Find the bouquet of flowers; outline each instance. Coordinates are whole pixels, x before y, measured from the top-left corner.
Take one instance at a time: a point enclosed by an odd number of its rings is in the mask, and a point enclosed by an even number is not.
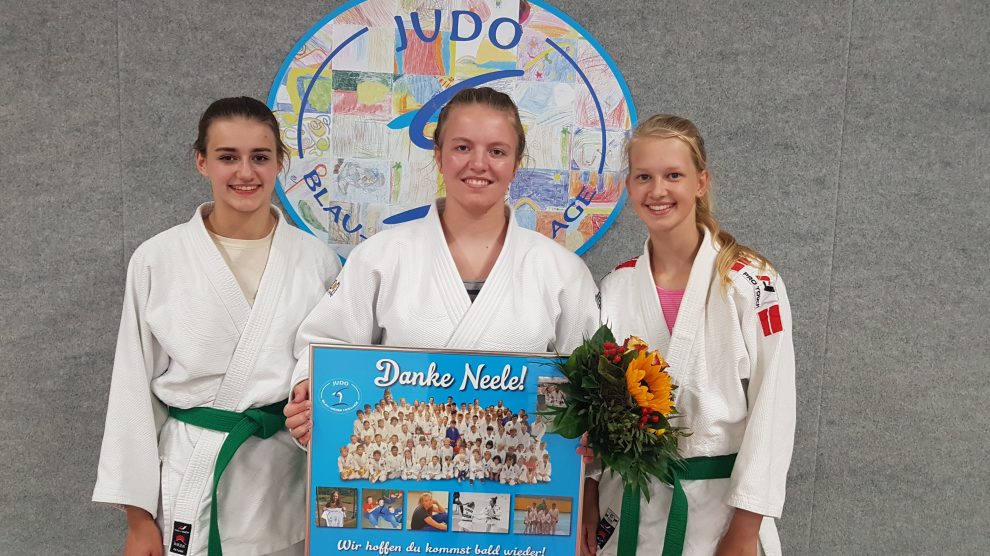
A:
[[[569,382],[560,385],[567,398],[564,407],[550,408],[546,413],[553,417],[553,431],[565,437],[575,438],[587,433],[589,443],[605,468],[611,469],[621,475],[626,486],[639,490],[649,499],[647,483],[651,476],[661,480],[669,480],[669,467],[682,462],[677,450],[678,438],[690,435],[686,429],[673,426],[670,421],[678,415],[672,399],[676,388],[666,370],[669,366],[657,351],[649,351],[645,342],[632,336],[619,345],[607,325],[602,325],[594,335],[577,348],[560,367]]]

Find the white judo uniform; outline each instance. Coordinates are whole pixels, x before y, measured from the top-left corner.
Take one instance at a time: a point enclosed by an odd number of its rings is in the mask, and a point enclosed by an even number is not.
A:
[[[325,293],[341,267],[335,253],[317,239],[289,225],[274,206],[278,219],[266,266],[252,307],[204,227],[203,216],[212,206],[202,205],[190,221],[161,233],[139,246],[130,260],[96,485],[93,501],[143,508],[156,517],[168,553],[175,522],[190,524],[188,555],[206,554],[214,464],[226,434],[186,424],[168,417],[168,408],[210,407],[239,412],[285,400],[295,360],[292,348],[298,325]],[[219,483],[219,527],[225,556],[250,556],[275,552],[304,540],[307,521],[305,497],[306,462],[286,430],[267,439],[249,438],[236,453]]]
[[[619,267],[601,281],[602,320],[610,325],[618,341],[635,334],[664,355],[676,386],[676,409],[685,416],[674,423],[689,428],[693,435],[679,440],[680,453],[686,458],[739,453],[730,479],[682,482],[690,506],[683,555],[713,555],[736,507],[766,516],[759,536],[764,554],[780,554],[780,547],[773,518],[779,517],[784,503],[786,478],[792,451],[795,421],[795,371],[790,310],[783,282],[778,276],[762,272],[742,261],[734,265],[728,289],[715,271],[716,248],[707,232],[692,268],[672,334],[665,323],[651,269],[648,241],[643,255]],[[651,502],[642,499],[637,555],[656,556],[663,542],[672,488],[654,479],[650,486]],[[607,471],[600,479],[600,513],[620,514],[623,486],[620,478]],[[615,556],[620,532],[617,528],[599,554]]]
[[[502,249],[475,302],[471,301],[446,244],[439,215],[444,200],[439,198],[424,219],[379,232],[354,249],[339,277],[336,290],[332,290],[301,325],[295,347],[298,360],[292,383],[310,378],[308,345],[316,343],[344,343],[425,348],[447,348],[515,352],[570,352],[598,327],[597,290],[589,271],[578,256],[536,232],[519,227],[507,207],[510,220]]]

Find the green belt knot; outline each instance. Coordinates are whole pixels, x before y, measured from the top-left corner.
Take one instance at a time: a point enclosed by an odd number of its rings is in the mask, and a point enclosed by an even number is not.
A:
[[[282,430],[285,424],[285,418],[281,411],[286,404],[284,402],[261,408],[252,408],[245,411],[242,415],[246,418],[251,420],[259,429],[252,435],[264,439],[270,437]],[[275,408],[277,406],[277,413],[268,412],[268,408]]]

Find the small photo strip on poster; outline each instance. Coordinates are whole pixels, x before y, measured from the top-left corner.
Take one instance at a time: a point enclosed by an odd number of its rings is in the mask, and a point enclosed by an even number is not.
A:
[[[545,426],[550,424],[552,420],[545,412],[550,408],[558,408],[566,406],[565,395],[559,385],[566,383],[567,379],[563,377],[541,377],[538,379],[537,392],[537,413],[539,417],[538,421]]]
[[[365,488],[361,492],[361,529],[399,530],[403,528],[405,494],[400,490]]]
[[[458,532],[499,534],[508,534],[511,521],[510,494],[504,493],[454,492],[451,504],[451,523],[453,531]]]
[[[406,516],[406,525],[410,531],[439,532],[447,532],[449,528],[449,513],[448,502],[451,492],[443,491],[421,490],[410,490]]]
[[[572,497],[529,495],[517,495],[514,500],[513,534],[545,535],[566,536],[571,535],[571,524],[574,505]]]
[[[320,527],[341,528],[357,528],[357,489],[342,487],[317,487],[315,515],[316,525]]]

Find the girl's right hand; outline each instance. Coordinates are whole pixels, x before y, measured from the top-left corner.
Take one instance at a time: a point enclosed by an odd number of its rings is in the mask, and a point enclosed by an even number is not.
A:
[[[161,532],[155,521],[147,511],[133,506],[126,506],[128,526],[124,549],[123,556],[163,556],[164,548]]]
[[[303,446],[308,446],[311,438],[312,424],[312,405],[309,396],[309,380],[300,381],[293,389],[292,398],[283,410],[286,420],[285,424],[293,438]]]

